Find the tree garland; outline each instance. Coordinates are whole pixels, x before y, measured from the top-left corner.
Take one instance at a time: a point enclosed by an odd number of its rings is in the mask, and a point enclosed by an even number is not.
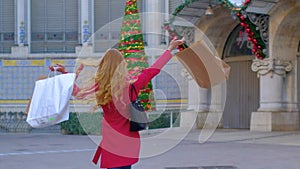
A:
[[[247,16],[247,12],[245,11],[248,7],[251,2],[251,0],[245,0],[245,1],[241,7],[237,7],[234,5],[228,0],[218,0],[221,2],[228,8],[232,11],[233,15],[235,15],[238,20],[239,18],[240,24],[248,35],[248,39],[247,40],[252,43],[252,52],[258,60],[259,59],[264,59],[266,56],[265,51],[266,53],[266,45],[263,41],[258,30],[256,25],[252,23],[248,17]]]
[[[266,45],[263,41],[257,28],[255,24],[253,24],[247,16],[247,14],[246,10],[250,4],[252,0],[245,0],[245,1],[242,6],[236,7],[238,6],[233,5],[229,0],[217,0],[225,5],[226,7],[232,11],[232,12],[240,22],[240,24],[248,34],[248,38],[247,40],[252,43],[252,52],[255,56],[256,58],[260,59],[264,59],[266,56]],[[178,34],[175,31],[171,29],[170,25],[174,22],[176,16],[186,7],[192,3],[200,0],[185,0],[185,2],[178,6],[172,14],[171,19],[170,17],[169,22],[165,22],[164,27],[170,34],[171,38],[172,38]],[[180,46],[179,49],[180,51],[189,46]]]
[[[168,31],[170,35],[170,36],[172,40],[175,36],[179,36],[178,35],[175,31],[176,30],[171,29],[170,25],[172,25],[172,24],[175,20],[176,16],[186,7],[192,3],[196,1],[200,1],[198,0],[185,0],[185,2],[178,6],[172,14],[168,22],[166,21],[164,24],[164,29]],[[179,46],[178,47],[178,48],[180,51],[186,49],[184,48],[188,48],[188,44],[187,46],[185,43]]]

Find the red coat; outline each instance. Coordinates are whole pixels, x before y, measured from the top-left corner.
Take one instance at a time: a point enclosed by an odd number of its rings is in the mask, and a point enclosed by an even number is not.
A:
[[[96,165],[101,155],[101,168],[109,168],[125,166],[131,165],[137,162],[139,158],[140,146],[140,136],[138,132],[132,132],[129,130],[130,124],[128,119],[129,113],[127,106],[117,101],[112,101],[106,105],[102,106],[104,117],[102,123],[102,139],[94,157],[93,161]],[[155,76],[159,73],[161,68],[167,63],[172,56],[170,52],[166,51],[151,67],[144,70],[142,72],[134,83],[135,88],[138,91],[147,85],[151,80]],[[128,94],[130,90],[123,90],[128,93],[124,93],[124,99],[129,98]],[[128,100],[125,103],[130,101]],[[134,96],[134,94],[131,95]]]

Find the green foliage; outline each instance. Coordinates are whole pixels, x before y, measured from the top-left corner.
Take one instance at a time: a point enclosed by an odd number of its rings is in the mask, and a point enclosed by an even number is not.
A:
[[[127,58],[144,58],[144,60],[147,60],[148,58],[148,56],[141,52],[138,52],[134,53],[124,53],[124,57]]]
[[[96,135],[100,135],[101,133],[101,129],[102,113],[98,112],[94,113],[70,113],[70,115],[69,120],[61,123],[61,129],[65,131],[65,134],[70,134],[85,135],[89,134]]]
[[[128,63],[128,67],[134,68],[137,67],[146,67],[149,65],[147,63],[139,61],[137,61],[133,63],[129,62]]]
[[[170,126],[170,120],[171,112],[164,112],[161,114],[153,114],[149,115],[150,124],[149,125],[149,129],[167,128],[171,127]],[[172,117],[172,126],[175,127],[179,127],[180,123],[180,113],[178,112],[173,112]]]
[[[89,134],[90,135],[101,135],[101,128],[103,115],[100,111],[96,113],[70,113],[69,121],[65,121],[61,123],[61,128],[64,132],[63,134],[85,135]],[[149,125],[149,129],[153,129],[166,128],[170,127],[170,121],[171,111],[166,111],[160,114],[150,114],[149,116],[149,120],[151,121]],[[175,127],[179,127],[180,123],[180,112],[173,112],[172,117],[172,126]]]

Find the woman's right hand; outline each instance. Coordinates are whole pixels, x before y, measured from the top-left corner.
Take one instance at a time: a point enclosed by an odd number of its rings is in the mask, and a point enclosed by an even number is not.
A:
[[[174,37],[170,43],[168,49],[170,52],[178,47],[178,46],[183,44],[185,40],[184,37],[182,39],[178,40],[177,37]]]
[[[82,64],[80,64],[78,68],[77,67],[75,74],[76,72],[76,80],[82,70],[84,69],[84,65]]]
[[[59,64],[54,65],[56,66],[49,66],[49,68],[52,72],[53,71],[55,70],[64,74],[68,73],[63,65]]]

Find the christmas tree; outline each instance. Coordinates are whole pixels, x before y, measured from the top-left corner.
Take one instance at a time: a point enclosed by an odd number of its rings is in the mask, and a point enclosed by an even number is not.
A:
[[[149,66],[147,60],[147,56],[145,55],[143,39],[143,34],[142,36],[140,17],[138,11],[137,0],[126,0],[125,12],[122,25],[119,46],[119,50],[123,55],[128,65],[127,66],[130,75],[132,79],[133,78],[138,75],[141,71]],[[140,91],[139,97],[146,111],[147,110],[154,110],[154,103],[152,87],[151,81],[145,88]]]

